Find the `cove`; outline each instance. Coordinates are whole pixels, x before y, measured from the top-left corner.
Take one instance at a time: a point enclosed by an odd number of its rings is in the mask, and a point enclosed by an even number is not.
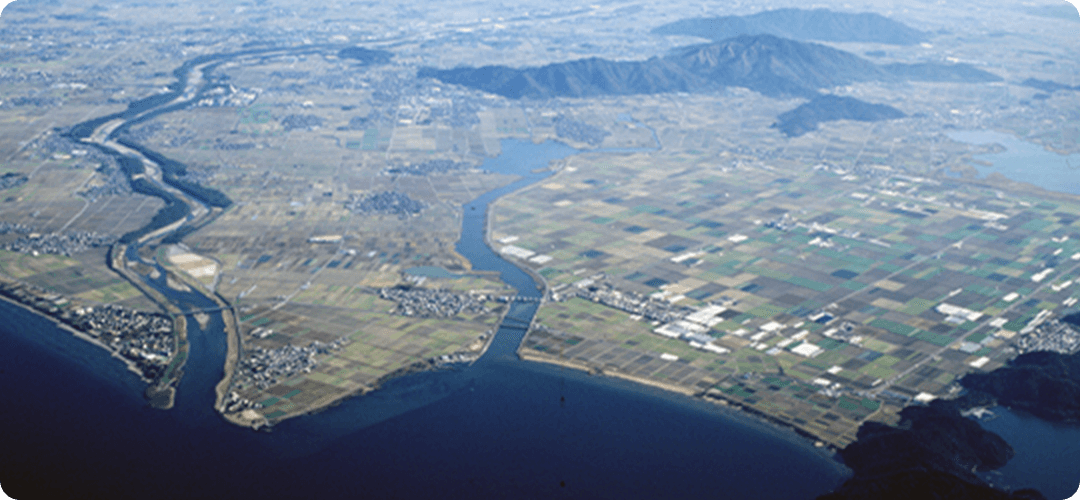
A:
[[[1070,499],[1078,490],[1076,463],[1080,465],[1080,425],[1069,425],[1049,422],[1025,413],[999,406],[990,409],[996,416],[979,421],[982,427],[999,435],[1014,448],[1015,455],[1004,467],[986,475],[986,479],[996,484],[1005,485],[1013,489],[1036,488],[1049,499]]]

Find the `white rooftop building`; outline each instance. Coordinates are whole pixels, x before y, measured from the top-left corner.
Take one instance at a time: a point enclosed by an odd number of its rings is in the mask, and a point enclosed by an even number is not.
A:
[[[790,350],[794,353],[806,357],[814,357],[818,355],[824,351],[821,347],[808,343],[803,343]]]

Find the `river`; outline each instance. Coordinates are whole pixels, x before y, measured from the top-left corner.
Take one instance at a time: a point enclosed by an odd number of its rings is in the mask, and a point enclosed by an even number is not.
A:
[[[517,359],[516,350],[537,307],[534,302],[514,303],[483,358],[467,367],[406,375],[365,396],[352,398],[320,413],[284,421],[266,433],[229,425],[213,408],[215,384],[221,379],[226,351],[222,319],[215,315],[205,330],[188,321],[189,354],[172,411],[151,410],[141,397],[141,382],[105,352],[64,332],[46,319],[0,301],[0,316],[10,319],[0,326],[0,393],[3,397],[0,469],[6,491],[16,498],[285,498],[414,498],[436,494],[444,498],[486,498],[706,497],[768,499],[808,499],[830,490],[844,480],[849,471],[790,431],[778,429],[724,407],[619,380]],[[562,144],[504,140],[501,155],[484,162],[485,170],[521,176],[516,182],[484,194],[463,206],[463,229],[457,249],[476,269],[495,271],[522,296],[540,298],[541,292],[528,274],[495,254],[484,242],[486,213],[489,203],[552,174],[541,167],[578,151]],[[135,123],[158,111],[175,109],[195,63],[189,62],[175,72],[179,82],[167,98],[148,100],[135,112],[110,116]],[[197,293],[170,290],[161,279],[146,281],[183,309],[213,307],[211,300]],[[93,120],[75,128],[72,135],[88,137],[109,120]],[[28,484],[36,489],[29,495],[18,494]]]

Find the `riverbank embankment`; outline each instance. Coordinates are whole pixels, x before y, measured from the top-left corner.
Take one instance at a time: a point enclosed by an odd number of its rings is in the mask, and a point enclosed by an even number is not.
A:
[[[146,396],[156,409],[171,409],[175,403],[175,388],[182,376],[189,350],[187,335],[187,322],[183,311],[158,290],[150,286],[136,273],[128,267],[127,256],[128,246],[119,242],[111,248],[107,259],[108,267],[122,277],[152,301],[168,313],[173,320],[174,330],[174,354],[163,376],[156,380],[146,392]]]

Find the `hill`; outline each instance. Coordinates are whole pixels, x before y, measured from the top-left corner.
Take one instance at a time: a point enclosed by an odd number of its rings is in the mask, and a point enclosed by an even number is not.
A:
[[[820,90],[862,81],[921,81],[977,83],[1000,81],[1000,77],[969,65],[930,63],[877,65],[851,53],[814,43],[801,42],[770,35],[744,35],[718,42],[678,48],[664,57],[656,57],[643,61],[615,61],[593,58],[519,69],[504,66],[462,67],[446,70],[422,67],[417,76],[435,78],[446,83],[457,84],[512,98],[546,99],[556,97],[590,97],[595,96],[707,91],[726,86],[744,87],[772,97],[817,97]]]
[[[654,34],[695,36],[715,40],[722,40],[742,35],[768,34],[797,39],[842,42],[873,42],[900,45],[910,45],[920,43],[928,38],[926,34],[895,21],[874,13],[864,13],[852,14],[820,9],[809,10],[787,8],[767,11],[747,16],[730,16],[686,19],[663,25],[651,30]]]
[[[444,82],[462,85],[513,98],[587,97],[601,95],[647,94],[669,92],[692,92],[728,86],[740,86],[774,97],[792,96],[815,97],[818,90],[859,81],[889,79],[894,78],[877,66],[855,55],[818,44],[799,42],[768,35],[736,37],[722,42],[684,47],[662,58],[657,57],[644,61],[611,61],[595,58],[552,64],[541,67],[516,69],[503,66],[467,67],[445,70],[426,68],[420,70],[419,76],[436,78]]]
[[[735,37],[721,42],[693,46],[677,49],[665,59],[714,84],[749,88],[765,95],[774,97],[791,96],[813,97],[818,95],[817,90],[862,81],[892,79],[889,75],[874,64],[853,54],[818,44],[801,42],[769,35]]]
[[[960,380],[961,385],[970,390],[982,391],[995,397],[999,404],[1024,411],[1048,421],[1073,423],[1080,422],[1080,354],[1066,355],[1045,351],[1024,353],[1010,361],[1008,365],[989,373],[969,373]]]
[[[985,430],[975,421],[962,417],[960,411],[969,405],[960,402],[937,400],[926,406],[909,406],[901,411],[899,425],[895,427],[872,421],[864,422],[857,432],[857,440],[840,451],[839,456],[855,474],[832,493],[821,496],[816,500],[939,499],[958,500],[1031,500],[1046,499],[1040,492],[1031,489],[1009,492],[995,489],[977,475],[977,471],[995,470],[1005,465],[1016,453],[1000,436]]]
[[[704,80],[660,58],[638,61],[617,62],[596,58],[590,58],[534,68],[515,69],[503,66],[487,66],[479,68],[466,67],[447,70],[424,68],[419,71],[418,76],[435,78],[444,82],[474,88],[513,99],[523,98],[542,99],[554,97],[585,97],[608,95],[646,94],[696,90],[705,84]]]
[[[887,105],[868,103],[854,98],[829,95],[825,95],[814,99],[792,110],[778,116],[778,122],[771,126],[776,128],[789,137],[799,136],[816,129],[819,123],[844,119],[869,122],[901,118],[907,115],[896,109]]]
[[[982,83],[1002,80],[998,76],[966,64],[923,63],[878,65],[851,53],[814,43],[796,41],[771,35],[744,35],[717,42],[679,48],[664,56],[641,61],[611,61],[595,57],[537,67],[513,68],[504,66],[462,67],[446,70],[422,67],[417,75],[477,89],[511,98],[546,99],[558,97],[580,98],[607,95],[651,94],[673,92],[705,92],[728,86],[743,87],[773,98],[804,97],[812,101],[780,116],[774,127],[790,137],[801,135],[816,128],[820,122],[842,119],[873,121],[899,118],[906,115],[893,107],[868,103],[855,99],[821,95],[821,90],[863,81],[916,81]]]

